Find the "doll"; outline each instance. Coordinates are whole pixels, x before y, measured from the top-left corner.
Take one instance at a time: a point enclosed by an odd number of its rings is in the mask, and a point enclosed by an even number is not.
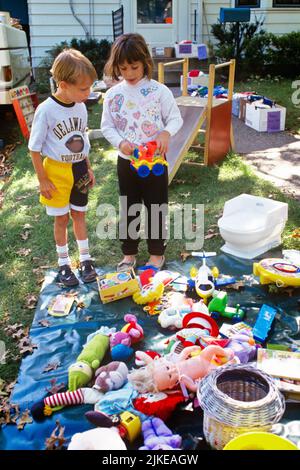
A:
[[[167,357],[163,357],[153,360],[146,354],[144,358],[147,365],[139,369],[133,370],[128,374],[128,379],[137,390],[141,393],[156,392],[173,389],[177,386],[185,387],[192,392],[196,392],[197,388],[197,381],[206,375],[219,364],[223,364],[234,358],[234,353],[229,349],[225,350],[218,346],[211,345],[206,347],[202,352],[200,347],[196,346],[187,347],[179,354],[178,359],[175,363],[170,361]]]

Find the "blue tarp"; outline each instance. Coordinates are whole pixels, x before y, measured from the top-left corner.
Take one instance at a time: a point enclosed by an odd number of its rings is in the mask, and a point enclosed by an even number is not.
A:
[[[74,307],[68,316],[59,318],[50,316],[47,309],[49,302],[63,290],[54,282],[55,272],[49,272],[43,285],[30,332],[32,343],[38,346],[33,353],[24,357],[20,368],[18,380],[11,398],[11,403],[19,404],[21,411],[31,407],[33,403],[44,397],[52,379],[56,379],[57,384],[64,382],[67,386],[67,370],[80,353],[88,335],[103,325],[120,329],[124,324],[123,316],[128,312],[135,313],[144,330],[145,339],[134,347],[141,350],[152,349],[162,352],[164,340],[173,333],[158,326],[157,316],[149,316],[129,298],[103,305],[100,300],[96,282],[88,285],[81,284],[76,290],[85,306],[82,310]],[[271,342],[286,343],[289,336],[298,341],[300,337],[298,330],[300,326],[298,321],[300,317],[299,306],[300,292],[295,290],[292,297],[286,293],[269,295],[268,286],[262,286],[258,283],[252,283],[252,262],[241,260],[223,254],[208,260],[210,266],[216,265],[221,273],[235,276],[239,280],[246,276],[245,287],[240,290],[228,290],[230,305],[247,305],[248,309],[245,321],[253,325],[260,306],[265,303],[283,310],[276,320],[271,333]],[[5,425],[0,432],[0,450],[41,450],[45,448],[45,439],[51,435],[57,419],[65,428],[65,437],[69,439],[74,433],[84,431],[93,427],[85,418],[84,413],[93,408],[91,404],[65,408],[40,423],[26,424],[23,430],[18,430],[16,425]],[[185,448],[195,448],[195,444],[202,435],[202,413],[199,408],[192,412],[181,409],[177,410],[168,424],[173,431],[182,435]],[[168,263],[167,268],[189,276],[190,267],[200,262],[196,259],[184,263],[172,262]],[[283,420],[300,419],[300,406],[296,404],[289,404]],[[48,363],[61,363],[58,368],[49,372],[42,372]],[[40,320],[47,320],[51,323],[49,327],[40,326]],[[109,354],[104,358],[103,364],[108,363],[110,359]],[[99,269],[97,273],[101,274],[108,270]],[[143,441],[139,441],[133,448],[137,448]],[[202,448],[207,448],[203,442]],[[132,360],[128,365],[133,365]]]

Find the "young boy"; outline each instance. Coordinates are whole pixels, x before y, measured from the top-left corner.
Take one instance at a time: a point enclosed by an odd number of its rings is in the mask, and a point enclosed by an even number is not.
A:
[[[68,287],[78,285],[79,281],[71,269],[68,252],[67,229],[70,214],[73,222],[73,230],[78,245],[80,266],[79,271],[83,282],[93,282],[96,278],[96,273],[89,252],[88,239],[85,216],[88,200],[88,188],[94,187],[95,179],[88,157],[90,146],[86,131],[87,125],[87,111],[84,103],[88,98],[91,86],[97,77],[96,71],[90,61],[78,51],[73,49],[66,49],[58,55],[53,64],[51,71],[57,86],[56,93],[39,105],[36,111],[33,123],[28,147],[39,182],[40,194],[40,202],[45,205],[47,214],[54,217],[54,235],[58,257],[59,272],[56,280]]]

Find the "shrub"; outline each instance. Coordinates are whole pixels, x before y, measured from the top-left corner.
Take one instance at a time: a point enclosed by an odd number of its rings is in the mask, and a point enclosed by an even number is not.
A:
[[[300,72],[300,31],[284,34],[279,36],[267,32],[262,29],[263,22],[256,20],[256,23],[243,23],[240,27],[239,47],[236,47],[236,24],[225,24],[219,23],[212,25],[212,32],[218,43],[214,47],[214,54],[217,61],[222,60],[228,60],[235,57],[237,61],[237,67],[236,71],[240,78],[247,75],[255,73],[262,75],[270,74],[293,78],[299,76]]]
[[[105,39],[99,41],[96,39],[87,39],[89,40],[73,38],[70,42],[64,41],[45,52],[48,54],[42,61],[40,65],[40,71],[36,73],[36,77],[40,77],[37,83],[37,88],[40,93],[44,93],[50,89],[49,83],[50,73],[49,71],[56,56],[65,48],[73,48],[82,52],[93,64],[100,79],[102,77],[104,66],[109,56],[112,43]]]

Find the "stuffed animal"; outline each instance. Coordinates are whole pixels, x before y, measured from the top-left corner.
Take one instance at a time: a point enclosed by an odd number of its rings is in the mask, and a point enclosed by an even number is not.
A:
[[[113,360],[123,361],[129,359],[132,355],[134,351],[131,347],[132,344],[134,344],[143,339],[144,333],[142,327],[137,323],[137,319],[135,315],[129,314],[124,315],[124,319],[127,323],[121,330],[114,333],[110,335],[110,340],[111,356]]]
[[[133,400],[133,405],[136,410],[148,416],[154,416],[158,417],[164,421],[170,418],[174,411],[177,406],[181,403],[187,401],[181,391],[176,390],[168,393],[162,392],[142,394],[138,395],[138,397]]]
[[[98,427],[98,428],[91,429],[81,433],[77,433],[73,435],[70,443],[67,450],[127,450],[126,446],[124,442],[120,436],[118,431],[115,427],[109,428],[102,428]]]
[[[128,376],[129,382],[141,393],[164,391],[173,389],[179,385],[186,392],[185,387],[192,392],[196,392],[198,380],[206,375],[219,364],[220,365],[230,360],[234,357],[234,353],[229,349],[224,349],[218,346],[210,345],[202,351],[199,346],[191,346],[184,349],[178,356],[178,360],[176,363],[172,362],[166,357],[152,360],[146,353],[143,357],[147,365],[139,369],[135,369],[130,372]],[[198,354],[193,356],[191,357],[192,354]]]
[[[51,416],[53,412],[58,410],[65,406],[84,404],[94,404],[98,402],[105,392],[112,390],[116,390],[122,387],[127,381],[128,369],[125,363],[115,361],[105,366],[100,367],[95,373],[96,379],[93,388],[80,388],[74,391],[69,391],[58,393],[48,396],[41,400],[35,402],[31,408],[31,413],[35,421],[43,421],[47,416]]]
[[[68,372],[68,387],[69,391],[73,391],[88,384],[92,378],[95,371],[99,366],[109,346],[109,335],[112,331],[102,326],[87,342],[79,356],[77,357],[76,362],[69,367]]]
[[[154,417],[147,420],[143,422],[142,426],[142,430],[144,438],[144,446],[140,447],[139,450],[169,450],[180,449],[182,444],[182,440],[181,436],[177,434],[173,434],[171,430],[167,427],[163,421],[159,418]]]
[[[105,393],[106,392],[111,390],[115,390],[121,388],[127,380],[128,369],[125,363],[116,361],[114,361],[106,365],[101,367],[96,371],[95,376],[95,383],[93,387],[94,388]]]

